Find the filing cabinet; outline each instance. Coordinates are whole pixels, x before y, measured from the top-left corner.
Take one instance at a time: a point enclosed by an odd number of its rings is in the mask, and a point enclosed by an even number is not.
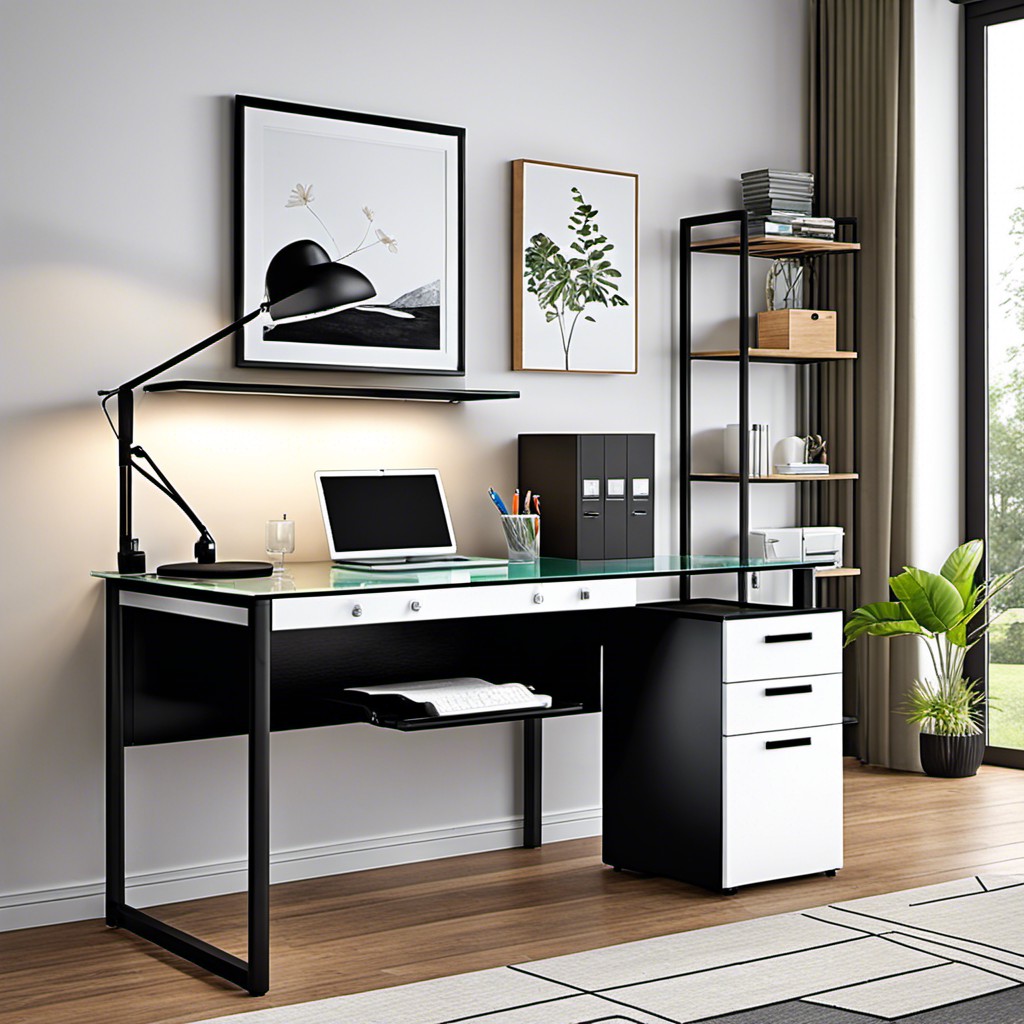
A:
[[[641,606],[621,613],[617,633],[604,647],[604,861],[614,867],[664,876],[722,891],[764,881],[835,870],[842,868],[842,612],[825,609],[776,609],[718,601],[693,601]]]
[[[522,497],[528,488],[542,497],[541,555],[590,561],[594,560],[653,557],[655,504],[654,465],[655,438],[653,434],[520,434],[518,440],[518,484]]]

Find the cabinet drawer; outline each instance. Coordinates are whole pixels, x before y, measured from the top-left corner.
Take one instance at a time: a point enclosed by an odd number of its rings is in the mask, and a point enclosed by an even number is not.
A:
[[[444,587],[380,593],[347,593],[277,601],[273,603],[272,629],[276,631],[502,615],[622,607],[636,605],[636,582],[630,578],[593,581],[501,584],[488,586]]]
[[[723,686],[723,734],[727,736],[751,733],[842,724],[842,674],[831,674],[744,682]]]
[[[839,673],[842,669],[842,613],[837,611],[727,620],[723,623],[723,680],[728,683],[741,681]]]
[[[723,738],[723,887],[731,888],[752,883],[838,869],[842,864],[842,726],[837,725]]]

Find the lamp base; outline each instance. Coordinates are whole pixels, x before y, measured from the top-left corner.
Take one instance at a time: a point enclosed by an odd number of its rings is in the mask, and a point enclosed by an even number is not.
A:
[[[220,561],[209,563],[188,562],[182,563],[171,563],[159,566],[156,571],[156,575],[161,576],[188,579],[246,579],[272,576],[273,565],[267,562],[257,561]]]

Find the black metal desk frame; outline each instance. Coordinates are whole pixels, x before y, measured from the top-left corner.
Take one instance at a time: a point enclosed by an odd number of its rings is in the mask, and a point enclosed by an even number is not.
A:
[[[125,901],[125,786],[126,702],[131,699],[131,667],[126,653],[132,639],[124,621],[121,593],[168,595],[167,585],[151,577],[106,577],[106,790],[106,883],[105,916],[107,926],[123,928],[258,996],[269,990],[270,938],[270,757],[271,711],[271,603],[275,597],[205,591],[199,596],[203,603],[244,610],[245,688],[248,700],[245,731],[248,738],[248,949],[246,961],[134,907]],[[475,721],[453,719],[452,726],[514,720],[523,721],[524,848],[541,846],[542,802],[542,724],[552,713],[519,712],[475,717]],[[813,567],[784,565],[794,573],[794,608],[813,608]],[[640,576],[683,576],[713,572],[707,569],[636,574]],[[764,571],[763,563],[746,569],[722,568],[716,572]],[[560,616],[592,613],[552,612]]]

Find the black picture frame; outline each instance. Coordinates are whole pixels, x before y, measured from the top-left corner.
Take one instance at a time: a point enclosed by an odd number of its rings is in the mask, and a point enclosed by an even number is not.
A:
[[[361,307],[296,324],[276,325],[261,317],[236,334],[236,366],[462,376],[465,372],[465,128],[237,94],[234,109],[234,295],[239,317],[263,302],[264,275],[270,258],[286,243],[309,237],[369,277],[380,295]],[[391,210],[375,208],[382,196]],[[404,251],[401,225],[408,229]],[[355,237],[356,248],[343,253]]]

